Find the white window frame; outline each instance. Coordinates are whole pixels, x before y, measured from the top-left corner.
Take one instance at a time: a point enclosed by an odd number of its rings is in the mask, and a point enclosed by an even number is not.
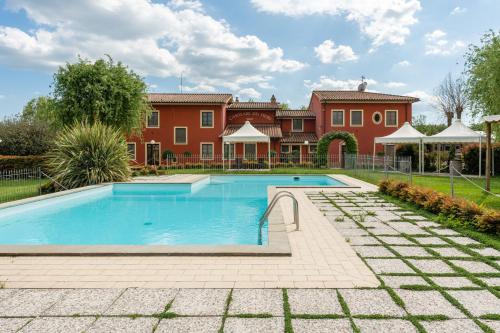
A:
[[[291,150],[291,146],[288,144],[281,144],[280,147],[280,153],[287,154],[289,154]],[[287,152],[283,151],[283,147],[287,147],[288,149],[288,151]]]
[[[315,146],[317,151],[317,144],[309,144],[308,147],[308,152],[309,154],[313,153],[315,153],[311,151],[311,146]]]
[[[385,127],[398,127],[398,110],[385,110],[385,116],[384,123]],[[396,116],[395,120],[396,120],[394,125],[388,125],[387,122],[387,118],[388,120],[387,113],[390,112],[395,112]]]
[[[157,126],[149,126],[149,117],[146,118],[146,128],[160,128],[160,112],[157,110],[153,110],[152,113],[157,113],[158,115],[158,122]]]
[[[188,145],[188,127],[186,126],[177,126],[173,128],[174,141],[174,145]],[[186,129],[186,142],[184,143],[177,143],[176,138],[176,129],[180,129],[182,128]]]
[[[350,112],[350,127],[363,127],[364,125],[364,110],[362,109],[351,109]],[[352,118],[353,112],[361,112],[361,124],[353,124],[352,122]]]
[[[300,118],[296,119],[298,118],[293,119],[292,117],[291,122],[292,122],[291,125],[291,131],[294,132],[303,132],[304,130],[304,119]],[[301,126],[300,130],[296,129],[294,129],[294,120],[300,120],[301,122]]]
[[[235,160],[236,151],[236,147],[235,143],[224,143],[224,149],[222,153],[223,153],[223,160]],[[228,145],[228,157],[225,153],[224,155],[226,145],[227,147]],[[232,158],[230,152],[231,148],[229,147],[233,146],[233,153]]]
[[[255,145],[255,157],[257,160],[258,152],[258,146],[256,142],[248,142],[244,143],[243,144],[243,156],[244,160],[247,160],[246,155],[246,146],[247,144],[250,145],[250,144]]]
[[[200,160],[214,160],[214,143],[212,142],[200,142]],[[210,158],[204,158],[203,155],[203,148],[202,150],[203,145],[211,145],[212,147],[212,153]]]
[[[212,110],[200,110],[200,128],[214,128],[215,119],[214,118],[214,111]],[[210,126],[203,126],[203,113],[211,113],[212,115],[212,125]]]
[[[372,115],[372,119],[373,123],[377,125],[381,124],[383,120],[382,113],[379,111],[375,111]],[[377,113],[380,117],[380,121],[377,122],[375,119],[375,115],[377,115]]]
[[[127,142],[127,153],[128,151],[128,145],[133,144],[134,146],[134,151],[133,158],[130,158],[130,160],[135,161],[137,160],[137,146],[136,142]]]
[[[331,126],[334,127],[344,127],[345,125],[345,110],[343,109],[332,109],[331,112]],[[333,119],[334,121],[333,113],[336,112],[342,112],[342,124],[334,124]]]

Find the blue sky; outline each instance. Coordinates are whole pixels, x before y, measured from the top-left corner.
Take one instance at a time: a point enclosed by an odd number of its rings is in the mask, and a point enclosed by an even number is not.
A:
[[[470,43],[477,44],[482,34],[489,29],[499,31],[500,0],[450,1],[388,0],[339,0],[335,1],[317,0],[220,0],[216,1],[194,0],[151,1],[143,0],[87,0],[62,2],[58,0],[0,0],[0,117],[17,114],[29,99],[49,93],[53,73],[59,65],[76,60],[77,54],[93,60],[108,54],[144,76],[151,92],[179,92],[179,76],[184,77],[184,91],[215,92],[229,92],[243,99],[268,100],[272,94],[292,107],[307,105],[311,89],[354,89],[363,75],[368,79],[368,90],[390,93],[415,95],[423,100],[415,105],[415,114],[425,114],[430,121],[441,120],[431,105],[433,90],[449,71],[458,76],[463,70],[464,54]]]

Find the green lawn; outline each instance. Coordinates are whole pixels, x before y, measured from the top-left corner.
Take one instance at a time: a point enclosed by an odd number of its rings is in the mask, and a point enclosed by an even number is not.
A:
[[[0,203],[21,199],[34,196],[39,195],[40,191],[40,186],[47,182],[47,180],[24,180],[20,181],[0,181]]]

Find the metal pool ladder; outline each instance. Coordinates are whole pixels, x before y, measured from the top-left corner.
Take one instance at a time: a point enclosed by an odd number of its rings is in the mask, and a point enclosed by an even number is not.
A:
[[[278,191],[274,196],[263,215],[262,216],[259,221],[258,242],[259,245],[262,245],[262,228],[264,223],[279,200],[284,197],[290,197],[293,201],[293,208],[294,222],[293,222],[296,226],[296,230],[299,230],[299,219],[298,202],[292,192],[286,191]]]

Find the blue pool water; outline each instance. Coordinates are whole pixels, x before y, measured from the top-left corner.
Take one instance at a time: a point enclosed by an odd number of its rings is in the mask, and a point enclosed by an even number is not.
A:
[[[194,184],[115,184],[5,209],[0,210],[0,244],[34,245],[33,244],[100,245],[188,245],[257,244],[258,230],[258,220],[267,207],[267,189],[268,185],[319,186],[345,186],[340,182],[327,176],[300,176],[298,180],[291,176],[213,176]],[[267,244],[267,229],[263,229],[263,244]]]

